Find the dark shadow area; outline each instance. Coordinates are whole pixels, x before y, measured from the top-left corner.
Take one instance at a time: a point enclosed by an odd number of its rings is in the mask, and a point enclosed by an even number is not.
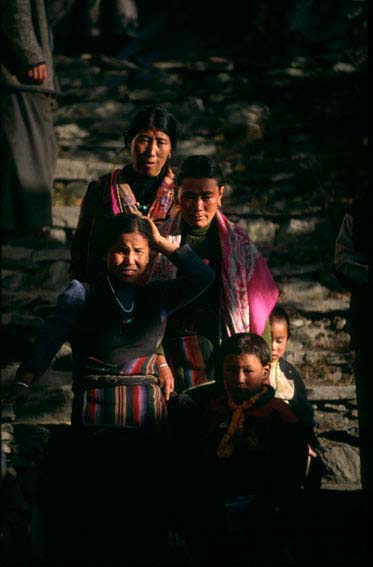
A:
[[[29,567],[52,564],[42,556],[47,550],[54,557],[53,565],[67,565],[71,563],[69,553],[77,561],[72,550],[72,542],[83,535],[93,548],[87,549],[87,558],[94,556],[95,543],[86,532],[83,519],[85,511],[81,509],[82,497],[76,494],[79,483],[86,482],[92,456],[88,451],[84,466],[77,467],[84,455],[78,453],[79,445],[74,446],[73,436],[69,426],[47,424],[39,427],[18,424],[15,428],[15,438],[23,448],[18,457],[18,482],[8,476],[3,484],[4,493],[3,508],[7,521],[4,526],[1,544],[2,565],[6,567],[19,566]],[[209,565],[284,567],[371,567],[373,558],[370,543],[369,502],[360,491],[324,490],[313,492],[303,491],[291,512],[285,518],[274,515],[265,519],[264,526],[249,507],[226,507],[227,529],[211,548]],[[155,458],[163,450],[155,444],[145,460],[139,449],[138,440],[129,438],[126,447],[134,459],[127,470],[130,477],[117,485],[126,495],[125,501],[135,507],[141,543],[150,549],[159,525],[161,509],[152,507],[163,501],[162,517],[163,527],[167,524],[165,513],[167,502],[176,496],[153,484],[161,471],[149,478],[149,468],[144,469],[141,464]],[[160,562],[131,562],[125,555],[119,563],[124,567],[147,565],[190,565],[186,551],[174,534],[164,539]],[[121,535],[117,543],[121,550],[129,528],[133,529],[133,516],[121,508],[111,519],[121,523]],[[105,559],[96,557],[96,565],[114,565],[113,548],[106,548]],[[102,446],[95,466],[100,466],[106,478],[105,463],[101,458],[108,449]],[[108,518],[96,517],[97,526],[107,525]],[[143,472],[137,478],[130,476],[134,470]],[[47,514],[47,525],[42,518],[42,511]],[[144,493],[152,498],[144,503]],[[84,563],[84,557],[79,555],[79,564]],[[155,524],[149,524],[149,518],[154,518]],[[94,491],[93,485],[89,492],[92,498]],[[45,461],[45,449],[49,455]],[[105,491],[111,494],[107,485]],[[66,501],[70,507],[66,510]],[[142,518],[148,518],[144,524]]]

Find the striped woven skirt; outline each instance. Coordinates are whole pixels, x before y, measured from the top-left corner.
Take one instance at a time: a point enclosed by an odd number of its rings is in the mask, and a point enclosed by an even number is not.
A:
[[[153,379],[129,377],[119,383],[102,387],[89,388],[75,395],[73,406],[73,420],[75,424],[89,426],[107,426],[131,429],[158,429],[164,426],[167,420],[167,409],[165,400],[159,386]]]
[[[170,365],[174,375],[175,383],[175,391],[180,394],[189,388],[206,382],[212,379],[212,364],[214,347],[212,342],[206,337],[199,335],[190,335],[169,339],[163,342],[165,352],[167,360]]]

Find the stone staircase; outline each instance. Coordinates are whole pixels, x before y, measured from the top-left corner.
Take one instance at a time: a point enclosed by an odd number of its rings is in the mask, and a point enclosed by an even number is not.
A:
[[[128,161],[121,135],[133,111],[141,104],[157,102],[166,104],[183,125],[183,136],[171,159],[176,170],[186,156],[199,152],[219,158],[227,179],[222,211],[246,230],[266,258],[281,292],[281,302],[290,315],[292,330],[287,357],[300,371],[315,411],[316,428],[326,469],[322,489],[355,492],[361,487],[353,359],[349,344],[348,308],[349,294],[339,285],[332,272],[333,247],[342,217],[356,190],[366,186],[368,155],[366,46],[345,34],[321,48],[299,43],[284,49],[280,46],[261,54],[259,45],[253,53],[222,46],[220,50],[187,52],[184,57],[128,61],[106,55],[84,53],[73,56],[55,54],[56,66],[61,88],[56,118],[59,153],[53,190],[53,224],[50,241],[45,247],[34,241],[12,242],[2,247],[2,382],[4,391],[68,280],[69,246],[78,219],[80,203],[90,180]],[[28,402],[16,411],[8,405],[2,408],[2,475],[11,494],[0,540],[7,559],[28,560],[28,549],[19,543],[35,537],[33,499],[35,473],[49,439],[69,430],[71,401],[71,348],[65,343],[50,368],[32,388]],[[355,2],[357,10],[365,2]],[[335,532],[327,532],[334,542]],[[20,483],[26,497],[20,496]]]
[[[347,314],[349,295],[337,282],[331,270],[335,239],[344,211],[354,196],[354,187],[364,183],[367,137],[363,127],[364,61],[347,44],[344,49],[331,49],[318,58],[304,48],[296,48],[284,54],[249,63],[223,55],[196,54],[195,58],[159,61],[144,65],[103,55],[82,54],[73,58],[56,54],[56,65],[61,87],[56,123],[59,151],[53,194],[53,224],[50,243],[44,248],[36,242],[10,243],[3,247],[2,344],[3,380],[6,385],[68,281],[69,244],[78,219],[79,207],[89,181],[128,160],[123,148],[122,134],[129,118],[139,105],[152,102],[165,103],[181,122],[184,134],[172,158],[176,170],[184,158],[194,153],[214,154],[221,161],[227,180],[223,211],[246,230],[266,258],[281,291],[281,302],[290,314],[292,330],[287,357],[299,370],[305,381],[315,410],[316,426],[329,468],[325,483],[354,487],[359,486],[357,418]],[[71,350],[67,343],[58,354],[52,368],[34,388],[29,403],[18,413],[16,423],[36,427],[69,422]]]

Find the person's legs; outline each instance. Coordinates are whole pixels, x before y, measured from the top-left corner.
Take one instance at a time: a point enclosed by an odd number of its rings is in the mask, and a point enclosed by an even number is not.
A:
[[[83,521],[82,530],[84,540],[80,538],[81,555],[83,560],[119,561],[129,565],[135,564],[146,565],[156,559],[160,559],[166,548],[168,527],[167,506],[168,479],[165,475],[168,469],[165,459],[166,449],[162,435],[108,428],[89,435],[85,439],[83,474],[81,475],[80,516]]]
[[[15,170],[11,146],[12,127],[14,111],[14,99],[10,92],[4,91],[0,95],[0,157],[1,161],[0,165],[1,179],[0,204],[0,223],[2,240],[6,240],[14,234],[16,228],[13,202],[14,202],[13,188],[16,182]]]
[[[356,350],[355,357],[355,370],[356,392],[358,411],[359,437],[360,443],[361,479],[363,491],[372,499],[373,489],[373,424],[372,420],[373,394],[373,384],[370,365],[370,356],[368,359],[368,347],[361,344]]]
[[[9,93],[4,92],[1,96],[1,109],[2,113],[1,126],[2,176],[1,205],[1,231],[8,231],[14,230],[19,234],[31,233],[43,228],[52,224],[52,209],[51,200],[56,158],[56,143],[53,116],[53,99],[50,95],[29,92]]]
[[[54,431],[48,443],[42,460],[38,468],[37,491],[37,523],[33,535],[34,543],[47,561],[57,558],[62,561],[70,561],[74,556],[76,546],[74,540],[76,533],[76,522],[79,515],[78,508],[80,503],[79,490],[80,451],[73,433],[70,428],[63,428]]]

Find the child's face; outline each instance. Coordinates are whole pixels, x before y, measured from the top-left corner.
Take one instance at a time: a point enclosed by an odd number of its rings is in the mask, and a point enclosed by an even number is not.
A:
[[[275,320],[270,326],[271,337],[272,357],[272,362],[277,361],[279,358],[284,356],[286,349],[288,338],[288,329],[287,324],[285,320]]]
[[[105,258],[107,273],[119,283],[129,283],[134,284],[139,283],[146,269],[149,259],[149,244],[146,238],[138,232],[122,234],[106,253]]]
[[[260,360],[256,355],[244,353],[240,354],[233,354],[227,355],[224,359],[222,372],[224,382],[226,389],[233,391],[238,390],[246,391],[252,393],[259,392],[269,373],[270,364],[263,366]]]

